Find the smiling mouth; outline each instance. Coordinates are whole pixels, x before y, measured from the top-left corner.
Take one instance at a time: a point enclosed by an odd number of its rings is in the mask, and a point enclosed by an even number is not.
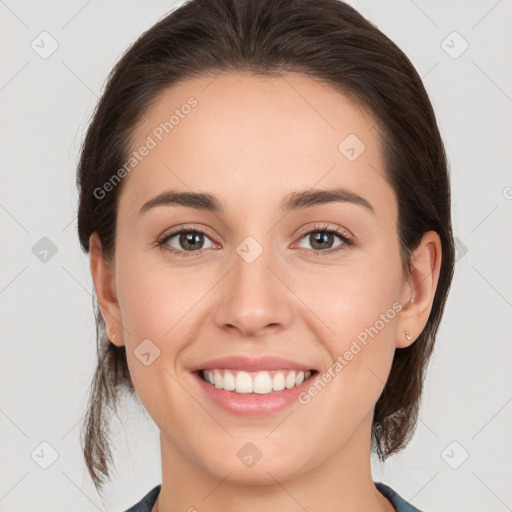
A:
[[[289,369],[275,370],[267,370],[255,372],[249,372],[241,370],[225,369],[209,369],[207,370],[199,370],[197,373],[202,380],[218,389],[222,389],[228,391],[239,394],[270,394],[293,388],[314,377],[318,372],[315,370],[301,371]]]

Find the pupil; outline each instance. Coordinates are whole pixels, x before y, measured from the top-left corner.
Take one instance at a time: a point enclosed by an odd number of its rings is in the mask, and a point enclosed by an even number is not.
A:
[[[332,237],[332,234],[324,232],[318,232],[312,237],[314,237],[314,241],[312,245],[314,249],[315,248],[315,244],[319,242],[323,242],[327,241],[329,237]],[[320,245],[319,249],[325,248],[325,244],[324,246]]]
[[[198,233],[190,232],[186,233],[182,233],[180,240],[182,247],[187,248],[187,245],[192,246],[188,248],[194,249],[198,249],[193,244],[195,243],[200,244],[200,237],[202,237],[202,234]]]

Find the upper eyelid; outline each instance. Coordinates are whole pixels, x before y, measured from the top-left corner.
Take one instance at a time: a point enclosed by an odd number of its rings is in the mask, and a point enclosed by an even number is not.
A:
[[[157,238],[160,240],[164,240],[175,236],[184,232],[197,232],[205,235],[211,238],[210,231],[206,228],[199,228],[195,226],[184,225],[184,226],[173,228],[167,233],[165,233]]]
[[[309,226],[297,236],[301,237],[312,232],[319,231],[319,232],[324,231],[329,231],[334,232],[334,234],[346,236],[348,238],[352,239],[353,235],[345,228],[338,226],[332,226],[325,222],[320,225]]]

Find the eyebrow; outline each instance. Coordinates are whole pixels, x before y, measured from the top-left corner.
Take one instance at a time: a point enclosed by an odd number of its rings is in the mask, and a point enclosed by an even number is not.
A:
[[[365,199],[352,191],[345,188],[338,187],[332,189],[295,191],[288,195],[280,204],[280,211],[283,213],[305,209],[320,205],[331,203],[349,203],[358,205],[363,207],[375,216],[375,211],[371,204]],[[215,196],[208,193],[179,191],[177,190],[167,190],[144,203],[139,210],[139,215],[142,215],[151,209],[160,206],[175,206],[177,205],[220,214],[226,211],[225,205]]]

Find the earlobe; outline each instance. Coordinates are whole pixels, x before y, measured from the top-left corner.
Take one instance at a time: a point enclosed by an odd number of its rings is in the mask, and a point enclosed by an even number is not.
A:
[[[105,323],[107,335],[112,343],[118,346],[124,345],[122,333],[121,317],[115,289],[115,275],[113,265],[106,262],[102,251],[102,245],[98,235],[95,231],[89,238],[90,267],[99,308]]]
[[[400,313],[397,325],[396,348],[404,348],[410,346],[419,336],[425,327],[431,311],[439,277],[442,253],[441,239],[435,231],[429,231],[424,234],[419,245],[415,250],[411,258],[411,270],[404,290],[403,297],[410,297]]]

